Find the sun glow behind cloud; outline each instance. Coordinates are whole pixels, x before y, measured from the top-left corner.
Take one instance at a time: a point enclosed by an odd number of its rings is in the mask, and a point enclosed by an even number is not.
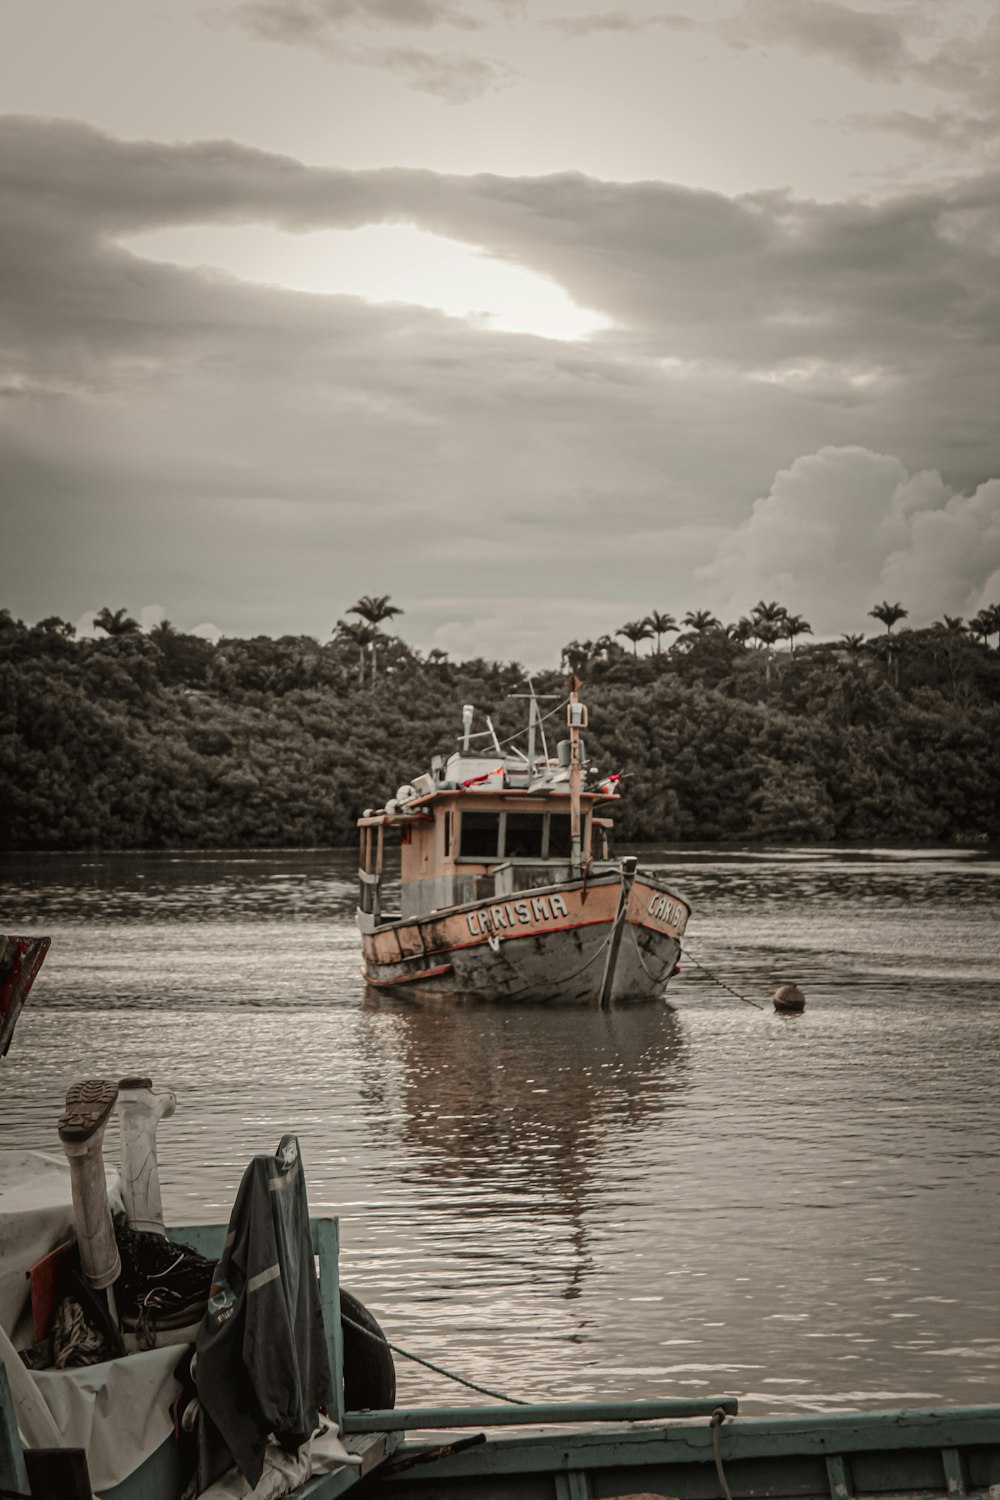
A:
[[[581,340],[612,325],[602,314],[579,307],[557,283],[524,268],[492,257],[463,243],[403,225],[383,225],[293,234],[264,225],[194,227],[158,230],[121,239],[121,246],[144,257],[187,267],[220,270],[244,280],[317,295],[353,295],[376,303],[397,302],[426,306],[469,321],[488,331],[524,333],[565,341]]]

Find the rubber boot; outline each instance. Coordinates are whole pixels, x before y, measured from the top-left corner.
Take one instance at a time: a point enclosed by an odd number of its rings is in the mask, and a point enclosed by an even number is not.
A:
[[[59,1136],[70,1165],[73,1206],[82,1271],[89,1285],[96,1290],[109,1288],[120,1275],[121,1266],[108,1199],[102,1148],[104,1131],[118,1094],[118,1084],[107,1080],[87,1080],[73,1085],[67,1092],[65,1112],[58,1121]]]
[[[165,1231],[156,1152],[156,1131],[160,1119],[173,1115],[177,1098],[169,1091],[154,1092],[150,1078],[128,1077],[119,1081],[118,1106],[121,1140],[121,1164],[122,1188],[127,1223],[132,1228],[165,1236]]]

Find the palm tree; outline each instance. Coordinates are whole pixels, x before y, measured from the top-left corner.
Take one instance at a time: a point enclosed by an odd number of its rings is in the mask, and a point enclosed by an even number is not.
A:
[[[852,654],[858,654],[864,648],[865,642],[865,637],[860,634],[848,634],[846,633],[841,635],[841,641],[846,650]]]
[[[652,638],[654,632],[646,620],[628,622],[619,629],[615,633],[629,639],[633,645],[633,654],[637,657],[637,645],[639,641]]]
[[[562,648],[560,661],[563,669],[575,676],[580,677],[584,674],[593,652],[593,642],[589,640],[581,641],[575,638]]]
[[[683,618],[682,624],[691,630],[699,634],[705,631],[719,626],[720,622],[709,610],[700,610],[696,611],[688,611]]]
[[[372,662],[372,678],[373,684],[377,676],[377,638],[380,633],[378,627],[385,620],[404,613],[403,609],[389,603],[390,596],[363,596],[348,610],[348,614],[358,614],[372,632],[368,644]]]
[[[969,621],[968,628],[972,635],[981,639],[984,645],[988,647],[990,634],[997,633],[1000,638],[1000,606],[995,605],[983,608]]]
[[[950,633],[958,634],[965,633],[966,628],[964,622],[963,617],[954,617],[944,614],[940,623],[940,628]]]
[[[781,625],[788,613],[787,608],[776,601],[767,602],[761,599],[753,608],[751,616],[755,623],[763,623],[767,625]]]
[[[403,609],[390,604],[390,595],[382,596],[363,596],[347,612],[351,614],[357,614],[370,625],[376,628],[385,620],[404,613]]]
[[[995,604],[986,608],[985,612],[988,616],[991,623],[991,633],[996,633],[998,638],[997,650],[1000,650],[1000,604]]]
[[[984,609],[979,611],[975,616],[971,617],[968,623],[968,629],[973,638],[980,639],[984,645],[988,645],[989,636],[992,632],[992,619],[989,611]]]
[[[656,638],[655,654],[660,654],[661,648],[661,638],[663,634],[676,631],[678,627],[675,619],[670,613],[662,613],[652,610],[643,623],[649,626]]]
[[[891,633],[893,625],[902,619],[908,617],[908,612],[898,601],[892,605],[888,601],[884,601],[868,611],[869,616],[877,619],[886,625],[887,631]]]
[[[126,608],[119,608],[112,613],[108,607],[104,606],[95,616],[94,623],[95,628],[103,630],[110,636],[122,636],[139,632],[140,628],[138,621],[128,615]]]
[[[334,633],[335,640],[354,645],[359,650],[359,680],[363,688],[365,684],[365,668],[366,652],[371,648],[378,632],[375,627],[362,621],[352,622],[338,620]]]
[[[794,654],[794,640],[798,635],[813,634],[810,624],[801,615],[791,614],[786,614],[781,626],[781,633],[790,641],[790,652]]]

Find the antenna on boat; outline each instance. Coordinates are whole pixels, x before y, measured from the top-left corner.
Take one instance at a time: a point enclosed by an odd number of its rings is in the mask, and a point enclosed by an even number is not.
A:
[[[526,677],[529,694],[511,694],[515,698],[529,698],[528,749],[527,759],[530,773],[534,775],[535,765],[535,733],[536,727],[541,736],[544,758],[547,764],[549,755],[542,717],[539,710],[540,696],[536,693],[532,677]],[[556,694],[541,695],[550,698],[557,698]]]
[[[462,747],[463,753],[468,753],[470,748],[471,730],[474,712],[474,707],[470,704],[464,704],[462,712],[463,734],[463,742]]]
[[[570,737],[570,774],[569,778],[571,829],[571,858],[574,872],[578,872],[582,866],[581,813],[581,775],[580,730],[587,726],[587,708],[579,701],[578,691],[582,684],[575,675],[571,675],[568,682],[569,700],[567,711],[567,721]]]

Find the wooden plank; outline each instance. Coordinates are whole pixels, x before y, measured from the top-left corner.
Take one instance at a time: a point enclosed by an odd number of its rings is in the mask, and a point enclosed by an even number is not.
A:
[[[908,1491],[940,1498],[944,1492],[941,1452],[945,1446],[973,1449],[984,1474],[995,1461],[1000,1473],[1000,1406],[935,1412],[909,1411],[828,1414],[822,1417],[741,1419],[725,1422],[725,1462],[735,1495],[801,1495],[823,1496],[830,1492],[826,1458],[843,1456],[854,1494]],[[433,1472],[443,1482],[468,1477],[471,1491],[477,1478],[487,1474],[515,1478],[577,1469],[593,1472],[619,1470],[630,1474],[661,1470],[654,1488],[673,1495],[718,1497],[708,1421],[634,1427],[608,1425],[578,1432],[497,1433],[483,1446],[442,1459]]]
[[[952,1447],[947,1447],[942,1450],[944,1472],[949,1496],[966,1496],[968,1484],[966,1466],[964,1456],[958,1448]]]
[[[589,1474],[576,1470],[572,1470],[565,1474],[558,1474],[554,1476],[554,1484],[555,1500],[593,1500],[593,1488]]]
[[[429,1430],[470,1426],[505,1427],[546,1424],[637,1422],[673,1418],[707,1417],[720,1407],[728,1414],[734,1414],[739,1406],[734,1397],[704,1400],[669,1399],[625,1402],[576,1402],[428,1408],[400,1408],[346,1413],[345,1432],[362,1432],[404,1430]]]
[[[350,1490],[363,1479],[377,1470],[392,1455],[400,1441],[396,1435],[381,1433],[368,1435],[351,1441],[350,1450],[362,1456],[361,1466],[342,1466],[327,1474],[317,1475],[309,1479],[301,1489],[294,1492],[304,1500],[332,1500]]]
[[[321,1308],[333,1381],[334,1392],[329,1415],[338,1428],[342,1428],[344,1413],[343,1384],[343,1333],[340,1309],[339,1266],[339,1223],[336,1219],[325,1218],[315,1222],[314,1228],[319,1264],[319,1283]]]
[[[831,1500],[849,1500],[853,1493],[851,1477],[844,1457],[840,1453],[826,1456],[826,1466]]]

